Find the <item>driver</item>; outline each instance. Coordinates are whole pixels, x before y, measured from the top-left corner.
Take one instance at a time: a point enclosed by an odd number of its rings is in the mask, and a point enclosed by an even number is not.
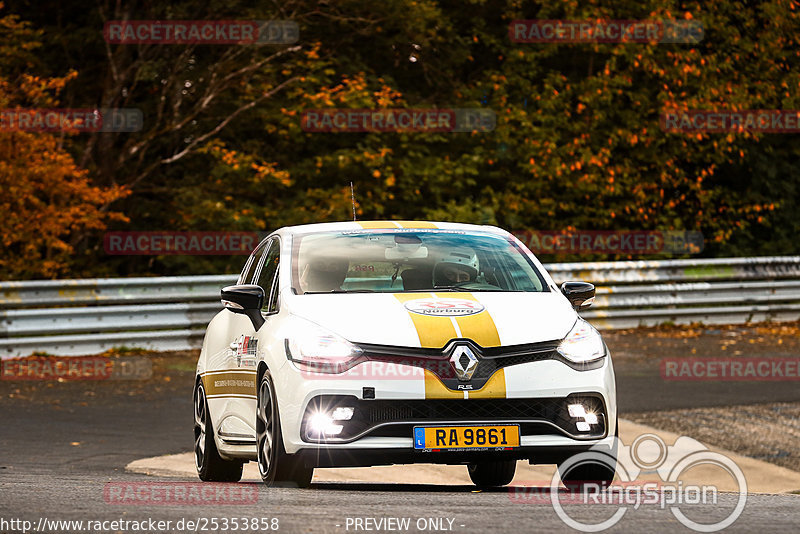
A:
[[[434,286],[449,286],[473,282],[476,280],[478,273],[478,261],[476,255],[471,250],[465,251],[456,250],[451,252],[437,262],[433,271],[433,280]]]
[[[345,279],[349,268],[349,261],[346,259],[332,258],[319,258],[307,264],[300,277],[300,281],[301,289],[305,292],[327,292],[340,290]]]

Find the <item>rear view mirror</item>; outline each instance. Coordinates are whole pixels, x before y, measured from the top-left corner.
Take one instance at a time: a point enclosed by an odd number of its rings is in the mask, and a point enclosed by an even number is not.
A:
[[[578,281],[567,281],[562,284],[561,289],[562,294],[568,299],[576,311],[584,310],[590,307],[593,303],[595,299],[595,286],[589,283]]]
[[[417,235],[411,234],[395,234],[394,238],[394,242],[399,245],[421,245],[422,241]]]
[[[386,260],[396,260],[419,259],[423,259],[428,257],[428,251],[427,247],[419,246],[414,250],[409,250],[401,246],[386,249],[385,256]]]
[[[261,310],[264,304],[265,296],[264,291],[259,285],[239,285],[227,286],[221,290],[221,301],[224,307],[234,313],[243,314],[249,317],[256,331],[264,324],[265,320],[261,314]]]
[[[385,252],[385,259],[391,260],[423,259],[428,257],[428,251],[427,247],[421,245],[422,241],[419,237],[413,234],[397,234],[394,238],[395,246],[391,248],[387,248]]]

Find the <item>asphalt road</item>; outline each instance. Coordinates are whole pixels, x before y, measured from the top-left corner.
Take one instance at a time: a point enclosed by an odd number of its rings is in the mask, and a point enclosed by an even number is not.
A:
[[[217,518],[220,527],[222,518],[278,518],[279,532],[441,532],[575,532],[561,520],[550,503],[521,498],[514,489],[476,492],[472,486],[319,483],[305,490],[247,485],[249,495],[257,496],[249,504],[219,505],[116,504],[107,498],[109,483],[163,483],[167,480],[124,472],[124,465],[138,458],[186,451],[191,448],[191,359],[185,358],[158,358],[153,379],[135,383],[27,383],[0,381],[0,532],[22,532],[21,524],[8,522],[16,518],[32,521],[34,532],[40,520],[171,520],[171,527],[152,531],[225,531],[209,521],[205,529],[176,529],[176,521]],[[652,356],[641,359],[642,339],[615,349],[621,413],[709,405],[721,406],[751,402],[800,401],[798,387],[792,383],[698,383],[664,382]],[[800,495],[749,495],[742,516],[727,530],[733,532],[796,532],[800,523]],[[689,532],[667,507],[645,504],[636,509],[629,507],[620,522],[608,532]],[[680,508],[690,517],[702,522],[725,517],[734,507],[738,494],[721,494],[717,504],[703,504]],[[619,506],[607,504],[567,505],[572,517],[592,523],[611,516]],[[409,529],[378,529],[374,521],[408,517]],[[43,525],[38,532],[77,532],[76,528]],[[132,532],[131,528],[108,528],[112,532]]]

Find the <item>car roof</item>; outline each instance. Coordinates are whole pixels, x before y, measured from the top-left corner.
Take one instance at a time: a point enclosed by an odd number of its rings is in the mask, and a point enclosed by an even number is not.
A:
[[[447,230],[476,231],[506,235],[510,235],[506,231],[495,226],[437,221],[380,220],[376,221],[349,221],[311,224],[283,227],[274,232],[283,235],[291,235],[326,232],[380,229],[394,230],[399,229],[438,229]]]

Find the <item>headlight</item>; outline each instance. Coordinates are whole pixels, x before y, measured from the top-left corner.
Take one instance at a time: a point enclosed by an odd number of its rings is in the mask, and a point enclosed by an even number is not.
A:
[[[358,363],[363,350],[355,346],[340,336],[306,320],[295,318],[295,323],[291,333],[285,340],[285,347],[287,358],[302,369],[316,372],[331,373],[341,373]]]
[[[605,348],[601,336],[597,330],[584,320],[579,318],[569,333],[561,343],[557,349],[560,354],[567,359],[575,363],[586,363],[601,359],[606,355]]]

